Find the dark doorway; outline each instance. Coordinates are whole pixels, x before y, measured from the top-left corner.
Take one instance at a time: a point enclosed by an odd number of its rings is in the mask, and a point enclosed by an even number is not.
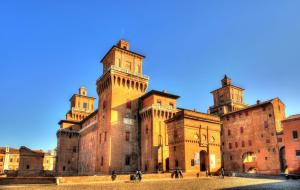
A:
[[[200,152],[200,171],[205,171],[209,168],[207,168],[208,163],[207,152],[203,150],[201,151]]]
[[[286,164],[285,153],[285,147],[281,147],[283,148],[280,148],[279,152],[280,160],[280,168],[282,172],[284,172],[286,168]]]
[[[169,171],[169,158],[166,158],[165,161],[166,167],[166,171]]]

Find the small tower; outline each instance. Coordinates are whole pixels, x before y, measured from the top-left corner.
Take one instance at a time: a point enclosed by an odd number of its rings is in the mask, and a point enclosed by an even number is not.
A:
[[[79,95],[86,96],[87,96],[87,88],[83,86],[79,88]]]
[[[126,41],[122,39],[121,39],[117,44],[118,47],[126,50],[129,50],[129,43]]]
[[[233,85],[232,86],[232,81],[226,74],[223,79],[221,81],[222,87],[211,92],[213,95],[214,101],[214,105],[210,107],[208,112],[211,114],[220,115],[239,110],[244,108],[248,105],[244,103],[244,99],[243,94],[244,89],[240,87]]]
[[[222,87],[224,87],[230,85],[231,85],[231,79],[225,74],[224,78],[221,80]]]

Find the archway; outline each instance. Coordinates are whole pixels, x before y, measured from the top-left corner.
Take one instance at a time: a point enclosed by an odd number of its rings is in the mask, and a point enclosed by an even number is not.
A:
[[[285,147],[284,146],[280,148],[279,152],[280,166],[281,171],[284,172],[286,168],[286,164],[285,153]]]
[[[203,150],[201,151],[200,152],[200,171],[206,171],[208,168],[208,159],[207,152]]]
[[[251,152],[247,152],[242,155],[243,171],[249,173],[256,173],[256,157],[255,153]]]
[[[165,161],[166,171],[169,171],[169,158],[166,158]]]

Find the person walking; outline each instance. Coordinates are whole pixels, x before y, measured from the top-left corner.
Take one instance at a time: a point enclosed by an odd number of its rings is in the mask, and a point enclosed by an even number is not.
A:
[[[223,179],[224,179],[225,173],[224,168],[222,167],[219,172],[219,177]]]
[[[112,181],[115,181],[117,176],[115,171],[113,169],[111,176]]]
[[[136,173],[136,179],[140,182],[142,179],[142,174],[140,170],[137,170]]]

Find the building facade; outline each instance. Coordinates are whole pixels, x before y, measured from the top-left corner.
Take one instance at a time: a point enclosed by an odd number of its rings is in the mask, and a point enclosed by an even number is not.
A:
[[[140,109],[139,113],[140,117],[140,130],[139,134],[140,138],[141,160],[141,170],[144,172],[149,172],[151,173],[159,171],[170,171],[169,147],[169,143],[166,123],[164,122],[174,116],[177,111],[176,103],[177,104],[176,100],[179,96],[162,91],[151,90],[146,94],[140,98]]]
[[[284,149],[286,161],[287,169],[289,173],[300,174],[300,123],[300,115],[293,115],[282,121],[283,129],[283,133],[285,145],[285,149]]]
[[[102,57],[103,73],[96,82],[96,89],[98,96],[98,109],[94,110],[94,97],[87,96],[87,88],[80,88],[79,93],[72,96],[70,100],[70,109],[67,113],[65,119],[59,122],[60,128],[57,133],[57,156],[56,169],[57,175],[86,175],[107,174],[113,171],[120,173],[128,173],[140,169],[144,172],[167,172],[178,167],[187,172],[201,172],[205,171],[216,172],[223,166],[225,170],[232,171],[270,173],[272,174],[280,172],[285,167],[283,132],[281,125],[281,120],[285,119],[284,104],[277,98],[249,106],[245,103],[243,95],[244,89],[240,87],[233,85],[231,80],[226,74],[221,83],[222,87],[211,92],[213,96],[214,105],[209,108],[207,114],[190,110],[177,108],[177,100],[179,96],[163,91],[152,90],[146,93],[149,83],[149,77],[143,74],[143,64],[144,56],[131,50],[128,41],[121,40],[115,45]]]
[[[43,151],[39,150],[32,150],[24,146],[20,147],[20,160],[19,167],[18,176],[42,176],[44,168],[43,167],[44,155],[45,155]]]
[[[81,87],[79,90],[78,94],[74,94],[70,99],[70,109],[67,113],[65,119],[59,122],[60,128],[57,132],[57,147],[56,170],[56,175],[77,175],[78,173],[79,165],[78,160],[79,162],[79,140],[80,132],[84,126],[88,125],[83,123],[86,121],[89,122],[90,118],[98,112],[94,110],[94,102],[95,98],[88,96],[87,88]]]
[[[257,104],[247,106],[243,101],[243,89],[237,86],[231,85],[231,81],[226,75],[222,81],[222,86],[220,89],[213,91],[214,101],[215,105],[210,108],[210,112],[218,115],[221,117],[222,125],[222,155],[224,168],[228,171],[253,172],[276,174],[283,170],[281,162],[283,161],[285,155],[280,155],[280,151],[283,144],[281,135],[282,131],[281,121],[285,118],[285,105],[277,98],[263,102],[257,101]]]
[[[19,167],[19,150],[14,148],[6,147],[0,147],[0,173],[11,173],[14,175],[13,173],[17,173],[15,172],[18,171]]]
[[[171,118],[166,121],[168,133],[169,144],[170,166],[171,169],[179,168],[186,172],[204,172],[209,171],[210,173],[214,173],[218,172],[221,167],[221,142],[220,138],[221,124],[220,117],[212,115],[184,109],[182,109],[176,113],[174,117]]]

